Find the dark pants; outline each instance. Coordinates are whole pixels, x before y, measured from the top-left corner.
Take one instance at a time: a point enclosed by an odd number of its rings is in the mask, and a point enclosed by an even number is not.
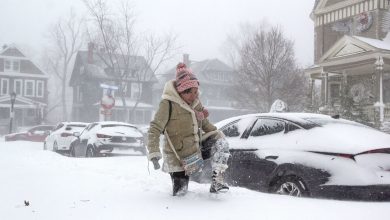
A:
[[[171,179],[172,179],[173,191],[173,196],[186,194],[187,190],[188,190],[189,176],[186,176],[184,171],[182,172],[174,172],[170,173]]]

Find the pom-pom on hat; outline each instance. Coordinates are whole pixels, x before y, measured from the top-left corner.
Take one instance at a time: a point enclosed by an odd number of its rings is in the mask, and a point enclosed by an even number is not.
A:
[[[188,67],[183,63],[179,63],[176,68],[176,90],[180,93],[190,88],[197,88],[199,87],[199,83],[196,77]]]

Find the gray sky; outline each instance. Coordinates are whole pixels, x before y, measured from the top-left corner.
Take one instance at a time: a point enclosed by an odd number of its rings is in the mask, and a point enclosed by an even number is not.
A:
[[[305,66],[313,63],[313,23],[309,16],[315,0],[288,1],[284,0],[133,0],[137,16],[138,25],[153,32],[173,32],[178,34],[178,43],[183,46],[182,51],[190,54],[190,59],[197,60],[216,58],[225,59],[221,47],[227,35],[238,28],[239,24],[248,22],[252,23],[261,22],[265,19],[268,23],[281,25],[285,32],[286,36],[295,42],[296,56],[299,63]],[[15,43],[32,51],[38,51],[45,43],[44,35],[50,24],[55,23],[59,17],[68,15],[71,7],[75,8],[78,15],[86,12],[82,0],[0,0],[0,44]]]

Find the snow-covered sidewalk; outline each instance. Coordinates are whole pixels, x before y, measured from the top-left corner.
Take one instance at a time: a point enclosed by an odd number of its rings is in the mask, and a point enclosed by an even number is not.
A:
[[[183,197],[171,197],[171,184],[169,175],[155,170],[150,165],[150,175],[148,171],[146,158],[137,154],[125,156],[90,158],[72,158],[48,151],[43,151],[42,143],[19,142],[0,142],[0,219],[9,220],[34,219],[43,220],[78,219],[82,220],[91,219],[138,219],[158,220],[166,219],[300,219],[389,219],[388,211],[390,207],[390,202],[356,202],[300,198],[296,198],[256,192],[233,186],[228,194],[213,196],[208,193],[209,185],[190,182],[189,193]],[[24,200],[29,201],[29,206],[25,206]]]

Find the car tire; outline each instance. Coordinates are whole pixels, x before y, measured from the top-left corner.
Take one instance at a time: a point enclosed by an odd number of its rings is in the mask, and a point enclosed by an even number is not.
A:
[[[275,194],[288,195],[298,197],[305,197],[309,196],[309,191],[306,185],[302,179],[296,176],[282,176],[276,183],[272,188],[272,192],[277,193]]]
[[[95,155],[95,151],[94,151],[92,146],[88,146],[86,151],[86,155],[84,156],[89,157],[94,157]]]
[[[75,152],[75,148],[72,144],[70,147],[70,149],[69,153],[70,157],[75,157],[76,156]]]
[[[53,151],[56,152],[58,151],[58,145],[56,141],[53,143]]]

